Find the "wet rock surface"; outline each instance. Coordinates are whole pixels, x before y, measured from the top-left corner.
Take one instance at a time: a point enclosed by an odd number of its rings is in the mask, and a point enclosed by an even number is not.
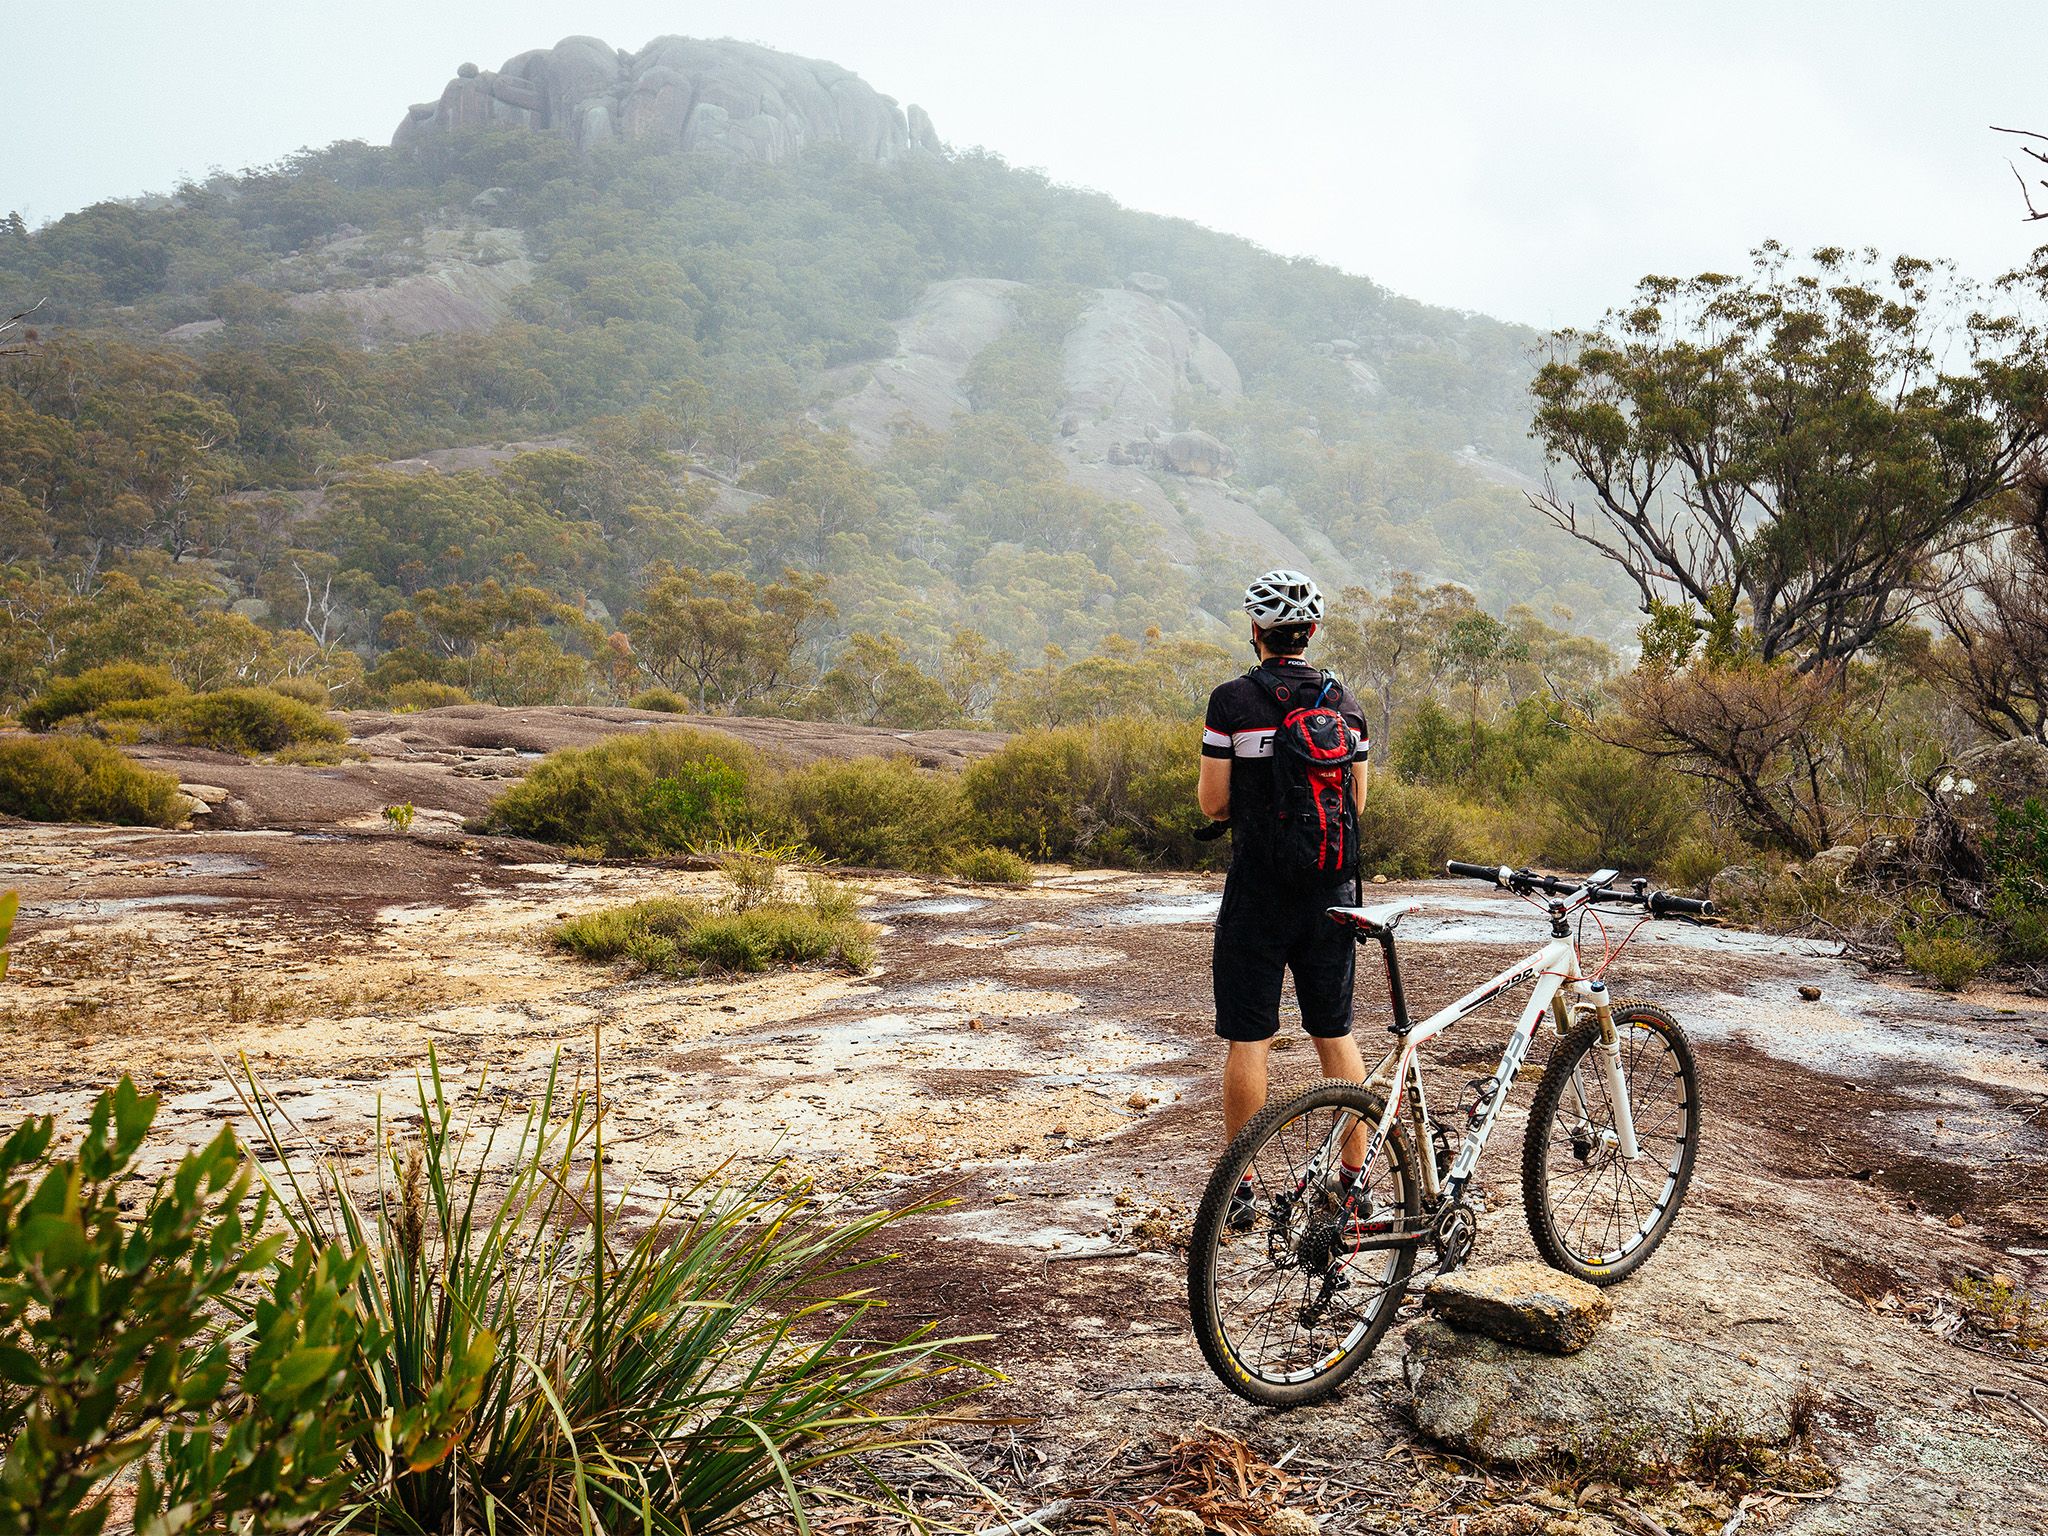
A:
[[[1734,1436],[1770,1448],[1790,1441],[1796,1382],[1784,1382],[1756,1365],[1693,1343],[1626,1331],[1606,1332],[1570,1356],[1534,1352],[1429,1320],[1410,1329],[1404,1365],[1412,1385],[1416,1424],[1428,1437],[1493,1466],[1516,1467],[1546,1462],[1633,1466],[1642,1472],[1683,1468],[1699,1456],[1703,1435]]]
[[[1485,1334],[1510,1345],[1557,1354],[1571,1354],[1589,1345],[1601,1323],[1611,1316],[1612,1305],[1600,1288],[1537,1262],[1515,1261],[1459,1271],[1431,1282],[1425,1294],[1425,1304],[1440,1321],[1455,1329]]]

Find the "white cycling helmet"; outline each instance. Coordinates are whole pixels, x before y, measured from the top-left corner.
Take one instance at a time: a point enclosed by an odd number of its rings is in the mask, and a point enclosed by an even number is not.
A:
[[[1250,584],[1244,598],[1244,609],[1261,628],[1321,622],[1325,611],[1324,600],[1317,585],[1304,573],[1284,568],[1276,568],[1261,575]]]

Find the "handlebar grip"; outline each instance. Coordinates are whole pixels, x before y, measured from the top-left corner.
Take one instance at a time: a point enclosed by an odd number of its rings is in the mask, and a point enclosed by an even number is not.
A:
[[[1497,886],[1502,883],[1503,869],[1498,866],[1487,866],[1451,860],[1446,862],[1446,872],[1451,875],[1481,880]]]
[[[1662,892],[1652,892],[1649,897],[1647,904],[1652,914],[1709,915],[1715,910],[1711,901],[1675,896]]]

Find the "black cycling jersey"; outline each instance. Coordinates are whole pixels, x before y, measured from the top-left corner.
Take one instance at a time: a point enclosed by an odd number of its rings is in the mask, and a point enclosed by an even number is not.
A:
[[[1325,915],[1326,906],[1354,901],[1357,887],[1348,877],[1325,888],[1303,885],[1298,878],[1277,879],[1264,860],[1234,857],[1217,920],[1212,966],[1218,1034],[1229,1041],[1260,1041],[1275,1034],[1284,973],[1292,971],[1305,1029],[1316,1037],[1346,1035],[1351,1029],[1355,942],[1349,933]],[[1252,679],[1239,675],[1211,693],[1203,733],[1202,755],[1231,760],[1231,820],[1235,826],[1271,800],[1273,739],[1289,708],[1313,704],[1321,683],[1320,670],[1293,658],[1262,663],[1294,695],[1284,705]],[[1349,689],[1328,697],[1359,737],[1355,761],[1367,760],[1368,723]]]
[[[1314,701],[1321,681],[1321,671],[1296,658],[1263,661],[1263,668],[1295,692],[1294,697],[1284,706],[1254,680],[1241,675],[1215,688],[1210,696],[1203,729],[1202,755],[1231,760],[1231,821],[1237,825],[1250,818],[1239,815],[1270,800],[1273,738],[1289,706],[1304,706]],[[1339,683],[1330,698],[1359,739],[1355,761],[1366,761],[1370,749],[1367,721],[1354,695]]]

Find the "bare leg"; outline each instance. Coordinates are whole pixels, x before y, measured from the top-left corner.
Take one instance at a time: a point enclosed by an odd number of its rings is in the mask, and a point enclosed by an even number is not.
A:
[[[1366,1070],[1354,1036],[1347,1034],[1333,1038],[1311,1037],[1324,1076],[1362,1082],[1366,1079]],[[1350,1133],[1342,1150],[1342,1156],[1348,1165],[1355,1168],[1361,1166],[1369,1143],[1370,1128],[1361,1121]]]
[[[1223,1095],[1226,1142],[1234,1137],[1265,1103],[1268,1083],[1268,1061],[1271,1039],[1263,1042],[1230,1042],[1224,1070]]]

